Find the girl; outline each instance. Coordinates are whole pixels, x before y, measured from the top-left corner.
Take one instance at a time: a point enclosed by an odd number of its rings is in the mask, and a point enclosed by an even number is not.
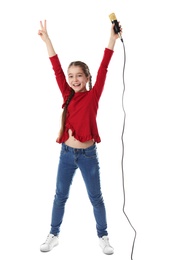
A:
[[[92,205],[96,224],[96,228],[100,246],[105,254],[109,255],[114,253],[114,249],[109,242],[105,207],[101,190],[100,181],[99,163],[97,155],[97,148],[96,144],[101,141],[98,130],[96,119],[98,107],[98,103],[102,93],[106,77],[108,66],[114,51],[115,43],[119,36],[114,31],[114,25],[111,26],[111,32],[108,47],[105,48],[102,60],[98,70],[96,81],[92,88],[91,75],[88,67],[84,62],[78,61],[71,62],[68,68],[68,84],[67,82],[58,57],[54,49],[47,32],[46,19],[44,23],[40,22],[41,29],[37,32],[46,45],[50,61],[54,71],[57,83],[61,92],[63,99],[63,109],[61,127],[56,142],[61,144],[61,149],[58,170],[57,174],[56,191],[53,205],[50,231],[45,242],[41,245],[40,249],[43,253],[49,251],[54,247],[58,245],[59,241],[60,226],[63,220],[65,205],[69,195],[70,186],[76,170],[79,168],[86,186],[87,192]],[[89,86],[89,90],[87,90],[87,83]]]

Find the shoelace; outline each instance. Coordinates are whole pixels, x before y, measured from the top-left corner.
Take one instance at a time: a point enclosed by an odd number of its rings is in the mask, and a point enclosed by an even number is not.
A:
[[[104,237],[105,238],[101,238],[104,240],[105,244],[105,246],[109,246],[110,248],[109,239]]]
[[[48,235],[46,240],[45,243],[46,245],[48,243],[49,244],[54,236],[55,235]]]

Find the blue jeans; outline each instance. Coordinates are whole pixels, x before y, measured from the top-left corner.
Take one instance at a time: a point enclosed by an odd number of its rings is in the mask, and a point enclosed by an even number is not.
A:
[[[96,221],[96,226],[98,238],[108,234],[107,231],[107,225],[105,208],[101,190],[100,183],[100,170],[97,154],[97,148],[95,144],[85,149],[80,149],[72,148],[68,146],[63,143],[61,148],[59,164],[57,176],[56,188],[56,192],[53,205],[52,214],[51,227],[50,234],[58,235],[60,231],[60,227],[63,220],[65,204],[69,196],[70,187],[76,170],[79,168],[82,174],[83,179],[85,183],[88,195],[91,203],[93,207],[94,216]],[[79,205],[79,210],[81,208]]]

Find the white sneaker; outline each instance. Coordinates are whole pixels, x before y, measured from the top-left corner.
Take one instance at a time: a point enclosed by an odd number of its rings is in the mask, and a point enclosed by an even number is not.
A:
[[[59,236],[54,236],[53,234],[49,234],[47,237],[46,241],[40,246],[40,251],[43,252],[47,252],[53,249],[53,247],[57,246],[59,244],[58,237]]]
[[[104,236],[100,238],[99,239],[99,244],[103,251],[103,253],[104,253],[108,255],[110,255],[114,253],[114,250],[112,246],[110,246],[109,240],[108,236]]]

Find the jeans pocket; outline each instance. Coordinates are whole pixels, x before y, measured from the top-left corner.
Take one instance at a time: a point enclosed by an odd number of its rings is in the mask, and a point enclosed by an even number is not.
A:
[[[97,158],[97,151],[95,146],[92,146],[94,147],[85,150],[84,152],[84,156],[87,158]]]

